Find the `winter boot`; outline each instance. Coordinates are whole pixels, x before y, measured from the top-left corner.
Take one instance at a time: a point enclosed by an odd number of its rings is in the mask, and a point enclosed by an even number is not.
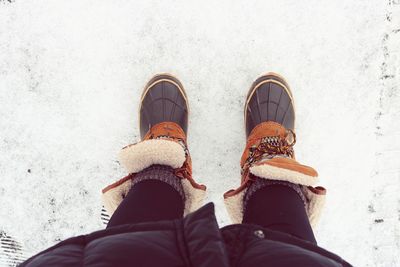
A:
[[[311,187],[318,182],[318,173],[312,168],[301,164],[296,161],[293,146],[297,140],[294,132],[295,118],[292,94],[286,81],[280,76],[274,73],[269,73],[255,80],[249,91],[245,105],[245,120],[247,143],[241,159],[241,186],[235,190],[230,190],[224,194],[224,200],[229,214],[234,223],[241,223],[243,218],[244,198],[249,187],[256,179],[266,179],[273,182],[288,182],[299,186],[306,209],[311,225],[315,225],[317,221],[324,202],[326,191],[323,187]]]
[[[110,216],[112,215],[127,194],[131,187],[137,173],[153,165],[164,165],[172,167],[176,176],[180,178],[185,197],[185,214],[192,212],[201,206],[205,193],[206,187],[195,182],[192,177],[192,172],[191,159],[187,147],[187,141],[186,136],[188,125],[188,101],[182,85],[179,80],[172,76],[167,74],[160,74],[152,78],[147,84],[142,95],[140,106],[140,131],[142,141],[127,146],[122,149],[119,155],[119,161],[130,174],[125,177],[103,189],[103,201],[106,209]]]

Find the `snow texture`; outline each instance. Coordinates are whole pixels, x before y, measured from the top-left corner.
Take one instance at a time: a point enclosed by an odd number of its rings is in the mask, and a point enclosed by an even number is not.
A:
[[[298,141],[295,147],[297,160],[317,168],[322,183],[328,190],[326,207],[316,233],[320,245],[340,255],[356,266],[400,266],[400,63],[400,0],[270,1],[227,1],[179,1],[31,0],[0,0],[0,225],[1,239],[23,247],[28,256],[66,238],[104,228],[101,219],[101,189],[126,174],[117,161],[117,154],[122,147],[139,139],[137,106],[143,86],[154,73],[169,72],[180,78],[188,93],[191,111],[189,135],[189,146],[193,160],[195,180],[208,186],[208,199],[216,203],[219,224],[225,225],[230,223],[223,205],[222,193],[239,185],[240,176],[239,161],[245,142],[243,119],[243,108],[245,96],[253,80],[266,71],[275,71],[286,77],[292,88],[296,104]],[[0,259],[8,256],[0,252]]]

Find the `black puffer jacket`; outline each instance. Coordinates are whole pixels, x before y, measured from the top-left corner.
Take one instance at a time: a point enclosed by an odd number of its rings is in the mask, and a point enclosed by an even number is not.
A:
[[[30,258],[20,266],[28,267],[45,266],[70,267],[74,266],[95,267],[108,267],[143,266],[147,267],[190,266],[196,267],[253,266],[291,266],[351,266],[341,258],[329,252],[310,243],[285,234],[258,227],[254,225],[231,225],[219,230],[214,213],[214,206],[210,203],[181,220],[157,222],[118,226],[86,235],[70,238]]]

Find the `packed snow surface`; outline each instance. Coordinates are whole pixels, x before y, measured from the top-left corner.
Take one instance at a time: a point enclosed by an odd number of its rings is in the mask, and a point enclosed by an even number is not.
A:
[[[239,161],[245,142],[243,119],[244,100],[249,86],[260,75],[268,71],[275,71],[286,77],[293,91],[297,115],[296,128],[298,141],[295,147],[297,159],[316,168],[328,193],[327,204],[316,233],[319,245],[338,254],[356,266],[400,266],[400,0],[276,1],[269,0],[255,1],[179,1],[31,0],[0,0],[0,237],[10,237],[21,245],[28,257],[65,238],[105,228],[101,220],[101,189],[126,174],[116,159],[120,148],[139,139],[138,122],[138,102],[144,85],[155,73],[166,72],[174,74],[184,83],[190,102],[189,146],[193,161],[195,180],[208,186],[208,200],[216,203],[218,220],[221,226],[231,223],[222,203],[222,193],[238,186],[240,179]]]

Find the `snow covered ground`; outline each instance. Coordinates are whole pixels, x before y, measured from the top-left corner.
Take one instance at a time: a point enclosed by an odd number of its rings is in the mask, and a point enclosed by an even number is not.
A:
[[[222,193],[239,185],[239,161],[244,144],[243,110],[244,98],[252,81],[265,71],[275,71],[285,76],[291,85],[296,102],[298,142],[295,147],[298,160],[319,170],[322,185],[329,188],[327,206],[316,232],[320,245],[342,256],[356,266],[400,266],[400,0],[260,1],[181,1],[31,0],[0,0],[0,239],[18,241],[27,257],[69,236],[87,233],[102,228],[100,189],[125,174],[116,157],[120,147],[138,140],[138,101],[143,86],[152,75],[159,72],[169,72],[178,76],[186,87],[191,107],[189,144],[194,166],[194,178],[209,186],[208,199],[216,202],[219,221],[223,226],[230,223],[222,202]],[[10,253],[0,250],[0,264],[11,262]]]

